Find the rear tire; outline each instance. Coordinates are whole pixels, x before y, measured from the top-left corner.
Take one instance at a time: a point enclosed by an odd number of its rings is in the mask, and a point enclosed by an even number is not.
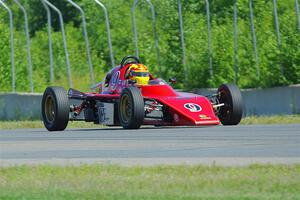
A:
[[[219,103],[224,103],[224,106],[221,107],[218,113],[218,116],[220,120],[223,125],[238,125],[241,120],[243,112],[243,105],[242,96],[240,91],[238,87],[234,84],[222,84],[218,89],[218,97]]]
[[[66,91],[61,87],[47,87],[43,95],[41,108],[42,112],[42,116],[44,124],[47,130],[52,131],[63,131],[67,126],[69,119],[69,100]]]
[[[121,94],[120,100],[118,108],[119,117],[119,121],[121,125],[125,129],[139,129],[142,124],[143,123],[145,114],[144,109],[144,100],[139,89],[135,87],[130,87],[123,89],[123,90]]]

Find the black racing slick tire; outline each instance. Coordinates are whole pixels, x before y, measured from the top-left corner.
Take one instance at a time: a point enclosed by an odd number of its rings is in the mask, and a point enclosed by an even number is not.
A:
[[[224,106],[221,107],[218,113],[218,116],[220,120],[223,125],[235,125],[239,124],[242,118],[243,112],[243,102],[241,93],[238,87],[234,84],[222,84],[218,89],[218,99],[219,103],[224,103]]]
[[[69,119],[69,100],[66,91],[61,87],[47,87],[43,95],[42,102],[41,106],[43,123],[44,123],[45,127],[48,131],[62,131],[67,127]]]
[[[125,129],[139,129],[142,124],[143,123],[145,114],[144,109],[144,100],[139,89],[135,87],[130,87],[123,89],[123,90],[120,97],[120,101],[118,106],[119,120],[121,126]]]

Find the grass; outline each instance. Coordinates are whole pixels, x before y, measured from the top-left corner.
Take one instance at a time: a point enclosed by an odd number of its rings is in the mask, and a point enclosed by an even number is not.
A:
[[[0,121],[0,129],[13,129],[30,128],[45,128],[43,122],[41,121]],[[72,121],[68,123],[68,128],[102,128],[103,126],[98,124],[98,125],[89,122],[89,123],[81,121]]]
[[[300,165],[251,165],[247,167],[229,167],[207,166],[171,166],[137,167],[125,167],[113,165],[97,165],[67,166],[63,167],[44,165],[40,166],[24,166],[4,168],[0,168],[0,199],[37,199],[41,200],[52,199],[92,199],[115,200],[120,199],[124,200],[129,199],[134,199],[138,200],[145,199],[164,199],[168,200],[193,199],[273,199],[300,199]]]
[[[266,116],[258,117],[254,116],[248,117],[242,119],[241,124],[247,125],[260,124],[300,124],[300,115],[278,115],[276,116]],[[0,129],[11,129],[30,128],[44,128],[42,121],[0,121]],[[69,122],[68,127],[69,128],[100,128],[104,126],[98,125],[96,125],[92,123],[88,123],[80,121],[76,121],[78,122]]]
[[[300,124],[300,115],[277,115],[275,116],[259,116],[261,117],[253,116],[247,117],[242,119],[241,124],[249,125],[254,124]]]

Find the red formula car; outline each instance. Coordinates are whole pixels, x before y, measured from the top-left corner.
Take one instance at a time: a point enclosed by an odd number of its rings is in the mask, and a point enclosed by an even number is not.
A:
[[[83,120],[89,122],[111,126],[121,126],[126,129],[137,129],[142,125],[169,126],[198,126],[217,125],[221,123],[224,125],[237,125],[240,121],[242,117],[242,99],[240,91],[237,86],[230,84],[224,84],[219,87],[216,94],[208,96],[203,96],[195,94],[176,91],[166,82],[160,78],[156,78],[148,71],[147,67],[140,63],[137,57],[131,56],[126,56],[122,61],[120,65],[110,71],[102,82],[96,85],[93,89],[98,92],[84,93],[80,92],[74,89],[69,89],[68,94],[62,87],[47,87],[43,95],[42,102],[42,116],[45,127],[50,131],[61,131],[65,129],[69,121]],[[170,80],[171,83],[176,80]]]

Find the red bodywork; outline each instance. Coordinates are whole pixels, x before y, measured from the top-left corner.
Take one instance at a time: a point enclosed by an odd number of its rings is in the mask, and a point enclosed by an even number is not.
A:
[[[167,107],[170,120],[165,120],[147,119],[146,116],[143,125],[156,125],[179,126],[186,126],[214,125],[218,125],[220,122],[217,116],[209,99],[204,96],[194,94],[175,91],[171,86],[161,79],[155,78],[151,75],[150,76],[149,85],[141,86],[135,86],[141,89],[141,93],[145,100],[149,99],[154,100],[160,104]],[[131,64],[126,64],[120,71],[120,66],[115,68],[110,72],[111,78],[108,85],[105,85],[105,80],[94,87],[97,91],[93,93],[84,93],[85,98],[89,99],[93,99],[106,102],[112,100],[118,100],[123,89],[133,85],[129,80],[125,78],[126,71]]]

